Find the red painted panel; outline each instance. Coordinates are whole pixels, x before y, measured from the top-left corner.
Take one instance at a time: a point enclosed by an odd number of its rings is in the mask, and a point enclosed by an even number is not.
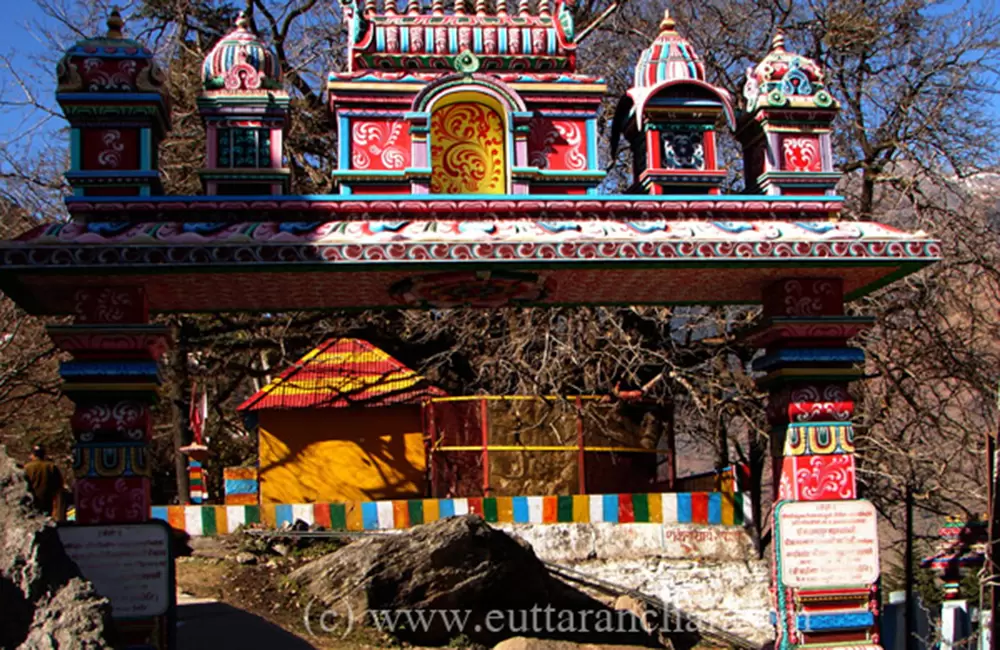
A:
[[[71,427],[75,435],[83,441],[149,441],[151,434],[151,421],[149,405],[136,400],[119,400],[103,403],[79,404],[71,417]]]
[[[96,129],[86,128],[81,130],[81,167],[85,170],[100,170],[104,171],[123,170],[134,170],[139,168],[139,129],[133,128]]]
[[[474,497],[472,498],[468,498],[468,509],[470,514],[476,514],[480,516],[484,515],[483,499],[480,497]]]
[[[400,119],[351,119],[351,169],[363,170],[400,171],[411,166],[411,138],[407,123]]]
[[[763,299],[765,316],[776,316],[811,317],[825,315],[840,315],[844,313],[843,299],[844,291],[842,278],[803,278],[799,279],[785,279],[770,285],[765,289]]]
[[[782,170],[796,172],[822,172],[822,165],[820,144],[818,136],[797,136],[786,135],[782,139]]]
[[[75,484],[76,521],[80,523],[115,523],[140,522],[148,520],[151,502],[150,497],[150,478],[123,477],[121,478],[79,478]]]
[[[530,165],[541,169],[583,171],[587,169],[587,140],[586,123],[584,119],[540,117],[532,120],[528,142],[528,161]]]
[[[328,529],[332,527],[330,512],[330,508],[329,504],[314,504],[313,508],[314,512],[314,521],[317,526],[321,526]]]
[[[784,500],[813,501],[820,500],[845,500],[857,498],[856,488],[854,455],[850,454],[816,455],[787,457],[783,458],[781,476],[779,486],[779,499]]]
[[[394,185],[362,185],[356,184],[352,187],[354,194],[378,194],[401,195],[407,195],[411,194],[412,190],[409,183]]]
[[[77,324],[143,324],[148,322],[148,306],[144,290],[140,287],[94,287],[74,291],[74,312]]]
[[[691,493],[692,522],[697,523],[704,524],[708,523],[708,493]]]
[[[558,496],[545,496],[543,499],[543,523],[558,523]]]
[[[618,495],[619,511],[619,523],[632,523],[635,521],[633,501],[632,500],[632,494],[625,493]]]

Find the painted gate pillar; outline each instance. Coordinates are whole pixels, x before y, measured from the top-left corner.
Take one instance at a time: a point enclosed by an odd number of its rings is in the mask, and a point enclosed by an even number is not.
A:
[[[150,469],[146,455],[152,431],[151,408],[156,399],[159,382],[157,360],[167,348],[168,334],[166,327],[149,325],[146,297],[141,288],[132,287],[81,288],[73,293],[76,321],[71,325],[49,326],[48,332],[55,345],[73,357],[60,365],[64,393],[76,404],[71,423],[76,440],[74,455],[76,521],[80,523],[122,523],[147,521],[150,516]]]
[[[869,502],[857,499],[852,418],[855,405],[846,387],[863,374],[864,351],[848,345],[847,340],[872,325],[872,318],[845,316],[841,279],[785,279],[765,288],[763,322],[748,335],[748,342],[765,350],[752,367],[761,374],[757,385],[769,393],[767,416],[771,428],[774,508],[774,561],[773,586],[778,648],[836,646],[850,643],[853,648],[877,645],[875,585],[878,575],[878,550],[875,511]]]

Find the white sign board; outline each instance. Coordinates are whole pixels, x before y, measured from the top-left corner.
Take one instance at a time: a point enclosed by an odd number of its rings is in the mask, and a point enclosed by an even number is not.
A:
[[[861,500],[789,502],[779,504],[776,516],[781,582],[786,586],[809,588],[872,584],[879,576],[879,566],[876,510],[870,502]]]
[[[174,591],[169,528],[157,523],[142,524],[59,526],[58,531],[67,554],[78,566],[84,577],[92,583],[99,594],[109,599],[114,618],[151,617],[167,614],[174,601]]]

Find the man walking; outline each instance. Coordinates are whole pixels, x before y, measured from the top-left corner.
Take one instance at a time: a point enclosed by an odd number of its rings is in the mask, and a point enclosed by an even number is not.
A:
[[[45,448],[41,445],[34,445],[31,454],[31,460],[23,467],[33,495],[36,508],[49,516],[60,514],[57,505],[57,501],[61,500],[63,485],[63,477],[61,472],[55,464],[45,458]]]

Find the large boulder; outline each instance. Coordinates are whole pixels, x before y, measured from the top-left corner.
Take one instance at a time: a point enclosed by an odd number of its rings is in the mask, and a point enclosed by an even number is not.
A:
[[[459,638],[490,645],[514,636],[563,639],[580,642],[657,646],[657,637],[630,623],[595,629],[597,619],[624,621],[619,612],[553,578],[528,544],[488,525],[481,517],[470,515],[449,518],[396,534],[367,537],[299,568],[291,576],[311,598],[310,611],[317,625],[332,633],[349,625],[374,625],[402,640],[421,645],[442,645]],[[338,619],[343,627],[332,625]]]
[[[0,617],[0,648],[21,648],[33,650],[79,649],[88,650],[111,648],[104,635],[110,628],[110,606],[107,600],[97,595],[90,583],[83,579],[76,564],[66,555],[57,532],[54,521],[35,510],[24,475],[0,445],[0,601],[3,605],[3,613]]]

